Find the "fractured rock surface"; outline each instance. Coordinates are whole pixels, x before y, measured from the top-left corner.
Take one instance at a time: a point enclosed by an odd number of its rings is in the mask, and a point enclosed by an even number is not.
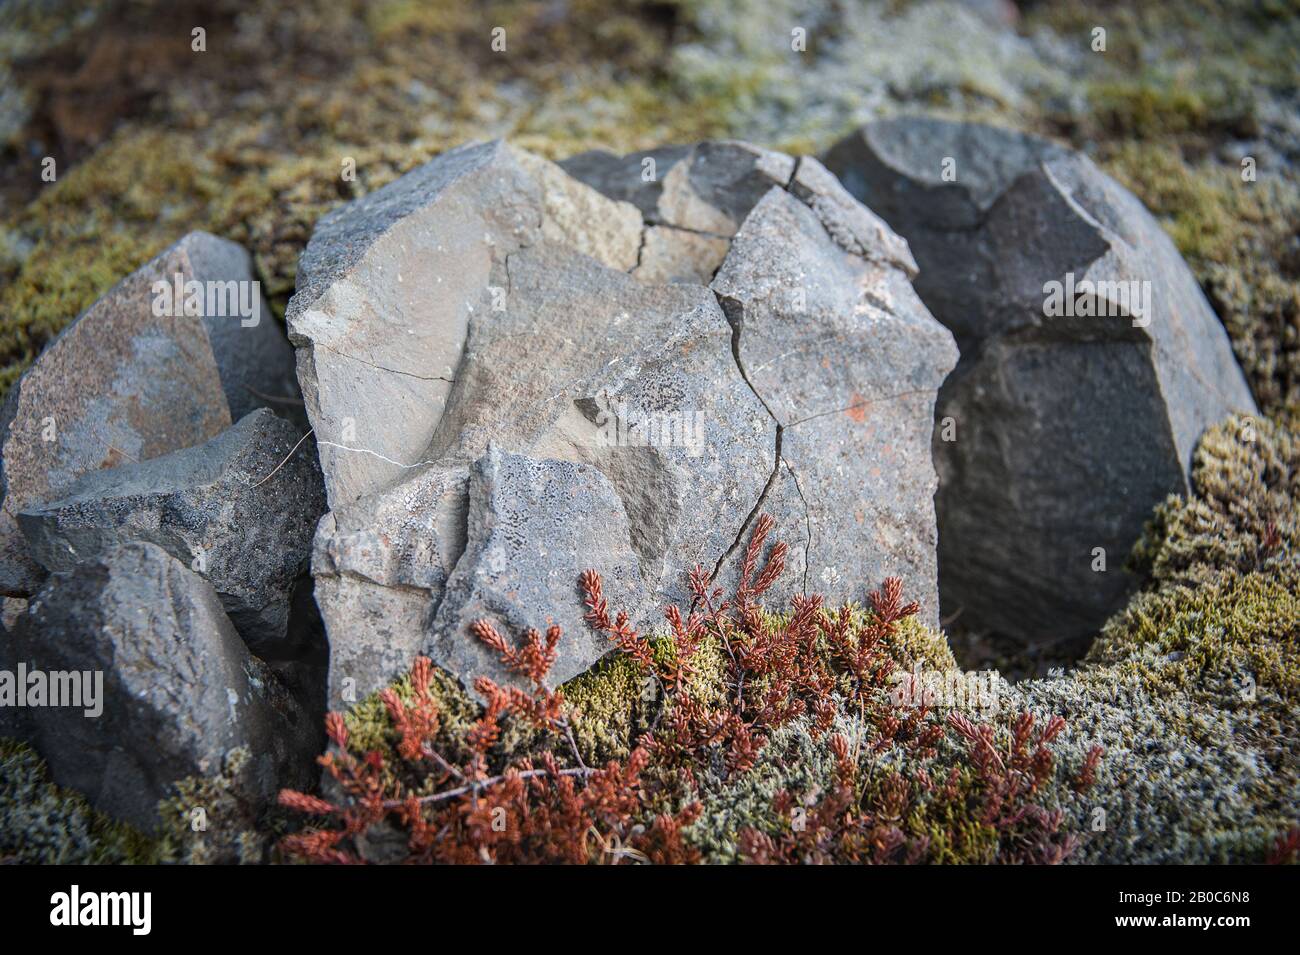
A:
[[[934,618],[934,473],[928,456],[934,391],[956,358],[949,333],[927,315],[907,284],[914,267],[906,245],[816,163],[726,141],[622,157],[588,153],[556,166],[502,143],[462,147],[331,216],[314,236],[303,261],[305,280],[288,308],[307,408],[318,434],[331,511],[320,522],[314,546],[316,593],[331,642],[331,706],[381,687],[423,652],[469,684],[479,674],[508,679],[466,628],[483,615],[512,637],[552,620],[565,628],[554,683],[586,670],[610,648],[584,626],[577,578],[589,566],[603,574],[611,608],[627,608],[637,626],[657,626],[664,604],[687,602],[685,574],[696,563],[728,574],[760,508],[773,511],[792,552],[784,593],[808,588],[859,599],[884,576],[899,573]]]
[[[1093,633],[1122,603],[1133,582],[1121,567],[1153,507],[1169,493],[1187,493],[1192,450],[1203,429],[1235,411],[1254,413],[1255,407],[1224,330],[1172,243],[1139,201],[1083,157],[1033,137],[990,127],[925,119],[899,119],[870,124],[831,149],[825,160],[847,188],[905,236],[920,268],[915,288],[937,318],[951,329],[962,351],[961,365],[940,391],[934,454],[940,477],[938,496],[940,583],[945,615],[961,612],[965,626],[1008,634],[1029,645],[1075,641]],[[1105,572],[1096,571],[1098,548],[1105,550]],[[957,180],[943,179],[947,160]],[[944,441],[945,420],[954,432]]]
[[[846,251],[824,226],[815,209],[783,191],[772,191],[753,209],[712,286],[737,331],[739,361],[756,393],[781,427],[778,477],[760,507],[772,513],[791,545],[791,567],[775,594],[814,591],[833,597],[864,581],[874,587],[886,576],[902,576],[910,598],[920,600],[927,623],[937,625],[934,495],[936,480],[930,461],[930,427],[936,390],[958,358],[951,336],[929,316],[897,261],[907,255],[904,243],[872,242],[874,262]]]
[[[48,571],[66,571],[130,540],[154,543],[198,572],[214,587],[232,621],[254,653],[264,657],[283,657],[293,582],[305,568],[316,523],[325,507],[323,488],[311,442],[293,452],[300,439],[298,428],[266,409],[258,409],[207,443],[149,460],[84,475],[71,485],[62,499],[24,511],[18,518],[33,555]]]
[[[10,391],[0,418],[0,592],[12,596],[30,595],[45,573],[26,553],[15,518],[22,509],[62,496],[78,477],[92,471],[153,458],[209,440],[231,424],[232,418],[270,401],[296,400],[290,348],[255,288],[248,254],[238,246],[202,232],[191,233],[110,290],[52,342]],[[256,303],[257,323],[240,315],[239,298]],[[188,283],[201,283],[202,301],[184,292]]]
[[[235,792],[254,805],[267,805],[282,786],[301,787],[310,780],[320,729],[265,664],[253,657],[231,625],[212,586],[164,551],[151,543],[132,543],[110,549],[70,571],[52,574],[3,646],[5,668],[102,675],[101,713],[87,717],[86,706],[28,706],[26,736],[45,757],[54,781],[82,792],[100,810],[149,830],[158,822],[157,801],[173,795],[172,784],[186,777],[220,773],[235,749],[246,749],[248,758],[234,780]]]

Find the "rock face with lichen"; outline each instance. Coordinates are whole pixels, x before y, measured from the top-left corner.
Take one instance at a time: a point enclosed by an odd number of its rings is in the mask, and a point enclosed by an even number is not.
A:
[[[1121,566],[1154,506],[1171,493],[1187,493],[1193,448],[1203,430],[1233,412],[1255,413],[1255,405],[1221,325],[1171,242],[1141,203],[1082,156],[1028,136],[987,126],[921,119],[900,119],[871,124],[830,150],[826,160],[851,190],[907,238],[920,266],[916,290],[956,338],[964,358],[939,395],[934,452],[939,473],[940,585],[946,615],[960,612],[965,626],[995,630],[1028,644],[1073,643],[1090,636],[1124,601],[1136,582]]]
[[[510,633],[556,621],[568,634],[551,677],[557,684],[585,670],[610,648],[587,632],[576,581],[588,566],[603,573],[611,605],[629,607],[637,626],[654,625],[664,603],[685,603],[685,573],[696,563],[730,578],[737,545],[760,510],[773,510],[789,531],[789,589],[860,598],[855,581],[900,575],[935,619],[933,475],[928,448],[934,393],[957,357],[949,334],[929,317],[907,282],[914,269],[905,244],[818,164],[733,141],[624,157],[588,153],[559,167],[499,142],[456,149],[328,219],[309,245],[289,319],[309,414],[318,434],[331,509],[318,530],[313,570],[332,649],[331,700],[376,690],[423,651],[468,683],[481,673],[508,678],[466,630],[474,618],[489,617]]]

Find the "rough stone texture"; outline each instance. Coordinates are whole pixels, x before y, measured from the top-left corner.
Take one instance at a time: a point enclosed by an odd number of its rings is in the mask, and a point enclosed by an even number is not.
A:
[[[309,417],[316,433],[331,508],[341,506],[402,477],[425,457],[453,383],[471,316],[498,309],[510,291],[492,280],[493,269],[520,247],[543,236],[559,240],[582,234],[583,223],[594,223],[596,231],[572,244],[608,256],[606,264],[622,270],[634,266],[641,225],[634,209],[615,204],[532,156],[521,163],[518,152],[501,141],[458,148],[411,172],[390,185],[326,216],[317,226],[299,267],[298,289],[286,312],[290,336],[298,350],[298,372]]]
[[[910,260],[905,245],[889,232],[890,241],[874,241],[864,229],[873,261],[844,250],[861,247],[861,240],[847,230],[825,228],[818,214],[828,206],[806,205],[787,192],[773,189],[751,212],[712,285],[736,331],[738,360],[748,380],[780,428],[778,450],[781,467],[760,508],[773,514],[791,547],[790,569],[773,596],[813,590],[834,599],[860,583],[875,587],[887,576],[901,576],[908,596],[921,602],[924,618],[933,625],[938,619],[935,558],[934,470],[930,462],[930,431],[936,390],[958,359],[951,335],[928,315],[901,268],[890,263]],[[838,202],[829,209],[835,213],[852,207]],[[864,224],[870,214],[859,207]]]
[[[597,149],[561,161],[560,165],[566,172],[610,197],[632,203],[641,211],[648,226],[634,275],[643,282],[681,282],[707,284],[726,256],[731,239],[748,213],[771,186],[786,187],[795,172],[795,160],[790,156],[738,141],[710,141],[687,147],[669,147],[619,156]]]
[[[157,801],[172,795],[170,785],[186,777],[219,773],[232,749],[246,748],[250,757],[236,785],[241,797],[255,804],[270,802],[281,786],[302,786],[310,776],[318,731],[265,665],[251,656],[226,617],[212,587],[156,545],[136,542],[115,548],[69,572],[52,574],[3,648],[6,668],[25,663],[30,671],[103,671],[103,713],[90,719],[77,707],[27,707],[30,741],[47,761],[54,781],[82,792],[101,811],[149,830],[158,822]]]
[[[325,507],[323,487],[310,440],[299,446],[298,428],[266,409],[258,409],[207,443],[136,464],[88,473],[72,484],[63,499],[22,512],[18,519],[35,558],[49,571],[66,571],[126,541],[146,541],[156,544],[203,576],[216,590],[227,612],[253,652],[265,658],[293,655],[286,642],[290,598],[296,578],[305,569],[316,524]]]
[[[953,419],[956,440],[944,441],[939,427],[934,448],[939,475],[940,577],[945,614],[961,611],[966,627],[995,630],[1029,644],[1072,642],[1093,632],[1121,604],[1133,581],[1120,567],[1155,505],[1170,493],[1186,493],[1193,446],[1204,428],[1235,410],[1254,412],[1254,404],[1222,327],[1171,242],[1140,202],[1083,157],[1018,133],[976,125],[903,118],[869,125],[831,149],[825,161],[850,190],[906,237],[921,269],[915,288],[936,316],[952,329],[965,357],[940,394],[937,420]],[[1070,318],[1046,314],[1047,282],[1069,282],[1149,282],[1149,311],[1138,301],[1124,310],[1115,285],[1078,298],[1081,307]],[[1105,300],[1112,317],[1077,315]],[[1092,570],[1097,547],[1106,550],[1106,572]],[[956,181],[943,181],[944,160],[955,160]]]
[[[222,282],[252,280],[248,254],[238,246],[202,232],[191,233],[114,287],[55,339],[10,392],[0,416],[0,593],[27,596],[39,585],[43,571],[24,551],[15,515],[26,507],[58,497],[83,473],[157,457],[205,441],[230,425],[232,418],[264,402],[296,395],[289,347],[264,302],[256,327],[242,327],[239,316],[155,315],[155,282]]]
[[[330,704],[337,706],[386,684],[422,651],[470,685],[477,674],[510,679],[466,630],[477,616],[491,617],[512,639],[552,618],[565,629],[555,683],[582,672],[609,649],[584,626],[577,578],[589,566],[603,574],[612,607],[626,607],[637,627],[658,626],[665,603],[689,603],[685,575],[695,563],[729,575],[759,507],[775,511],[793,551],[783,595],[804,589],[809,528],[816,527],[816,571],[842,565],[843,580],[807,582],[833,599],[863,596],[862,580],[900,572],[933,617],[933,471],[928,458],[934,390],[955,359],[949,333],[927,316],[910,290],[907,246],[814,164],[799,178],[794,158],[739,143],[709,143],[626,157],[587,153],[558,167],[498,143],[455,150],[338,214],[311,240],[307,286],[289,306],[308,410],[323,441],[322,458],[332,509],[317,529],[313,560],[317,599],[331,640]],[[410,375],[361,372],[321,346],[327,328],[332,341],[356,341],[411,357],[444,355],[448,379],[414,404]],[[354,417],[358,451],[331,446],[346,416]],[[357,305],[361,280],[370,299],[401,303],[382,322],[376,309]],[[806,285],[809,314],[787,311],[782,296]],[[430,325],[430,290],[440,281],[461,283],[434,302],[443,318]],[[846,473],[863,475],[848,497],[831,489]],[[707,286],[726,259],[726,295]],[[643,158],[656,158],[655,180],[642,180]],[[865,402],[885,399],[876,414],[858,413]]]
[[[641,572],[624,506],[611,480],[595,467],[570,461],[536,459],[502,451],[493,444],[471,471],[467,547],[449,580],[433,626],[439,637],[435,653],[453,673],[491,672],[498,664],[494,652],[477,641],[463,639],[468,626],[480,618],[493,619],[512,637],[533,628],[543,632],[554,622],[564,629],[551,677],[556,685],[584,671],[611,648],[608,640],[584,624],[582,598],[572,569],[584,565],[601,568],[606,594],[613,607],[641,607],[645,601]]]
[[[295,374],[293,350],[258,285],[255,296],[251,287],[237,292],[230,283],[250,283],[256,280],[251,256],[241,245],[197,230],[186,235],[173,247],[183,261],[179,271],[185,281],[210,282],[211,298],[206,295],[201,318],[215,358],[231,420],[237,421],[259,407],[270,406],[297,421],[301,421],[300,396]],[[252,305],[249,315],[243,312],[244,305]]]
[[[457,668],[471,650],[452,655],[442,629],[463,618],[440,613],[447,581],[454,572],[464,579],[500,549],[466,548],[470,525],[489,520],[470,493],[469,472],[495,441],[503,452],[528,455],[539,467],[573,461],[599,469],[615,490],[617,504],[606,520],[625,524],[647,591],[658,591],[659,599],[627,605],[639,624],[654,622],[663,600],[681,600],[685,573],[697,560],[711,567],[733,542],[771,471],[775,427],[734,366],[731,331],[713,295],[700,286],[648,286],[547,240],[516,252],[496,280],[512,289],[506,310],[472,323],[455,392],[426,456],[437,459],[411,478],[326,515],[318,531],[313,565],[319,602],[331,637],[331,702],[350,678],[360,694],[381,686],[422,650],[460,676],[478,671]],[[510,632],[522,613],[549,613],[566,622],[566,644],[592,648],[580,621],[577,577],[588,566],[612,575],[618,567],[603,565],[597,552],[566,551],[561,542],[537,539],[528,544],[547,549],[553,579],[568,577],[571,587],[555,591],[568,605],[532,606],[521,600],[519,613],[498,620]],[[528,522],[538,534],[557,516],[548,497]],[[572,676],[599,658],[600,651],[579,665],[556,667],[555,676]],[[655,426],[679,427],[665,443]],[[461,628],[454,640],[473,642]]]
[[[559,163],[568,174],[612,198],[633,203],[648,223],[725,237],[733,236],[748,213],[771,186],[786,187],[794,173],[796,161],[787,155],[738,141],[710,141],[691,146],[669,147],[619,156],[599,150],[579,154]]]

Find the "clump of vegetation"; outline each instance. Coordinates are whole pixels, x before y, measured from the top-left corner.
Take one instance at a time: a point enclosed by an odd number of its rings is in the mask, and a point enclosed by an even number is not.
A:
[[[818,597],[795,597],[787,614],[764,613],[759,600],[784,570],[786,545],[777,543],[758,567],[773,522],[762,516],[747,548],[736,593],[727,600],[699,566],[690,573],[691,609],[667,608],[667,637],[654,643],[631,628],[626,613],[611,613],[595,571],[582,576],[589,625],[604,633],[621,652],[615,677],[625,691],[647,684],[659,688],[642,719],[618,719],[629,735],[627,755],[596,766],[573,729],[591,716],[545,684],[562,632],[531,630],[516,647],[485,620],[471,628],[520,681],[507,687],[481,676],[473,687],[483,702],[472,721],[441,709],[435,667],[418,658],[405,684],[377,694],[388,720],[384,738],[358,739],[341,713],[326,718],[332,748],[321,760],[331,780],[323,796],[285,790],[280,804],[316,820],[280,842],[287,855],[312,862],[691,862],[722,859],[767,862],[1061,861],[1073,850],[1077,837],[1061,829],[1062,813],[1036,804],[1035,796],[1060,773],[1050,746],[1065,724],[1056,718],[1036,730],[1034,716],[1022,713],[1003,731],[954,713],[946,721],[926,705],[902,705],[891,690],[899,664],[890,647],[918,605],[903,602],[899,579],[887,579],[866,612],[850,606],[828,613]],[[801,765],[831,764],[833,779],[825,790],[781,786],[720,846],[719,827],[702,821],[725,811],[726,795],[751,783],[794,738],[804,738],[818,753]],[[1080,789],[1089,786],[1099,752],[1078,770]],[[906,760],[906,771],[881,767],[891,758]]]
[[[13,740],[0,738],[0,864],[99,864],[152,863],[158,861],[156,842],[124,823],[118,822],[93,809],[81,795],[58,786],[50,781],[43,761],[29,746]]]

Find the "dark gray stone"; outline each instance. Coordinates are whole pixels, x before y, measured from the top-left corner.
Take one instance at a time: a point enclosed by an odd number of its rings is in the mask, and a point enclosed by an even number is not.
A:
[[[246,750],[247,758],[233,781],[235,794],[254,811],[273,800],[281,786],[304,787],[310,780],[321,733],[271,670],[251,655],[225,615],[213,588],[160,548],[147,542],[116,547],[68,572],[53,574],[20,620],[4,650],[7,669],[102,673],[102,713],[87,717],[84,707],[56,706],[26,707],[27,737],[47,762],[54,782],[82,792],[99,810],[148,830],[158,822],[157,802],[174,794],[173,784],[185,777],[214,775],[228,769],[233,750]]]
[[[128,541],[148,541],[161,547],[212,583],[234,624],[254,653],[265,658],[291,656],[294,649],[285,643],[293,583],[306,566],[317,521],[325,509],[324,492],[311,440],[301,442],[298,429],[266,409],[258,409],[207,443],[136,464],[88,473],[70,485],[64,498],[20,513],[18,519],[35,559],[50,571],[68,570]]]
[[[937,318],[954,331],[963,361],[940,393],[934,452],[941,482],[938,495],[940,584],[945,615],[960,613],[964,627],[1000,632],[1028,644],[1078,643],[1119,608],[1135,581],[1121,568],[1154,505],[1171,493],[1187,493],[1192,452],[1202,430],[1233,412],[1256,412],[1225,332],[1172,243],[1141,203],[1085,158],[1039,139],[991,127],[923,119],[898,119],[868,125],[833,148],[824,159],[848,189],[905,236],[920,268],[915,288]],[[1058,314],[1055,301],[1070,303],[1069,314]],[[1104,550],[1105,572],[1093,569]]]

